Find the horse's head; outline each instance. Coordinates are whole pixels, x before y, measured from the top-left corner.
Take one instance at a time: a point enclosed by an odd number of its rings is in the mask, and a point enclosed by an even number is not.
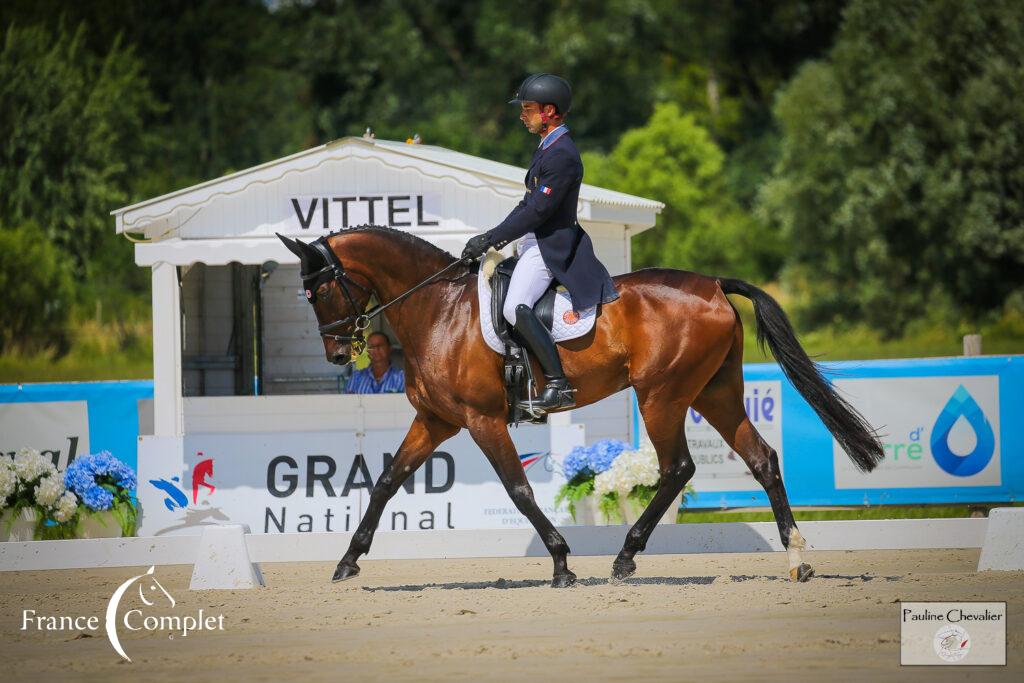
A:
[[[309,244],[277,234],[287,248],[300,258],[300,270],[304,292],[308,302],[313,306],[328,361],[342,366],[353,361],[361,352],[364,345],[363,332],[368,322],[363,314],[372,294],[367,284],[354,279],[352,273],[348,273],[326,238],[321,238]]]

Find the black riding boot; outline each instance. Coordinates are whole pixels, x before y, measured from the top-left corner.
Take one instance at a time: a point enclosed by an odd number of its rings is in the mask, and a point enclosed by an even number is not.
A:
[[[522,400],[517,405],[524,410],[532,410],[537,414],[575,407],[574,390],[566,379],[554,341],[531,307],[521,304],[516,307],[516,318],[515,329],[540,364],[547,382],[539,397],[530,402]]]

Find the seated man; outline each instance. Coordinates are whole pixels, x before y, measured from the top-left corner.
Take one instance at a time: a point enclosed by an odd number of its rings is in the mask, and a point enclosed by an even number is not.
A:
[[[367,352],[371,362],[369,366],[360,370],[354,370],[346,386],[345,392],[351,394],[384,393],[405,392],[404,369],[390,365],[391,344],[388,336],[381,332],[372,332],[367,339]]]

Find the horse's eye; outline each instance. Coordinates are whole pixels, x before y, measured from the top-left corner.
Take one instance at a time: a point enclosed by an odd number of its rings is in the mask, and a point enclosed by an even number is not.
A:
[[[326,301],[329,297],[330,289],[325,285],[318,289],[317,294],[317,298],[322,301]]]

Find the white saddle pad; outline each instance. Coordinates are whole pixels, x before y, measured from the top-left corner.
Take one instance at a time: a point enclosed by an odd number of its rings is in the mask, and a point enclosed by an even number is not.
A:
[[[573,312],[570,295],[564,287],[559,286],[555,296],[552,327],[552,336],[556,342],[577,338],[586,334],[593,328],[596,317],[596,305],[578,313]],[[481,330],[489,347],[499,354],[504,354],[504,345],[494,330],[491,314],[491,293],[490,278],[497,264],[506,257],[492,250],[487,256],[481,265],[478,277],[478,290]]]

